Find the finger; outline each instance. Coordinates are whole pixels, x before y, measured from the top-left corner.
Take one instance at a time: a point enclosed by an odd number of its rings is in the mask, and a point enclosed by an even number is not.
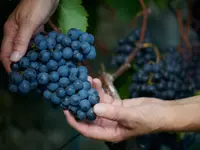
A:
[[[97,104],[94,107],[94,111],[97,116],[102,117],[106,119],[112,120],[115,121],[126,121],[127,117],[131,116],[130,115],[130,113],[129,109],[122,107],[118,106],[114,106],[110,104],[106,104],[101,103]]]
[[[10,72],[11,71],[10,66],[11,61],[10,60],[10,55],[12,51],[13,44],[15,36],[16,36],[17,28],[16,24],[15,23],[12,19],[12,17],[9,18],[11,19],[7,21],[4,26],[4,35],[1,46],[1,60],[7,72]]]
[[[90,76],[88,76],[88,80],[91,84],[92,87],[92,77]]]
[[[144,97],[140,98],[130,99],[124,100],[122,101],[122,105],[125,107],[130,107],[140,105],[146,103],[155,103],[160,102],[160,100],[153,98],[144,98],[146,97],[142,98]]]
[[[94,78],[96,79],[93,79],[93,85],[95,89],[96,87],[96,89],[99,93],[103,92],[102,83],[98,78]]]
[[[44,25],[39,26],[34,32],[33,35],[35,35],[42,32],[46,32],[44,30]]]
[[[70,126],[71,126],[83,135],[89,138],[91,138],[99,140],[104,140],[108,138],[108,136],[105,131],[102,127],[95,124],[87,124],[83,122],[77,122],[74,118],[70,113],[69,111],[64,111],[65,116],[66,114],[67,120],[68,122]]]
[[[15,38],[14,41],[13,47],[13,51],[10,57],[10,59],[12,62],[16,62],[20,60],[25,54],[30,40],[36,27],[36,25],[31,22],[29,23],[23,23],[20,25]]]

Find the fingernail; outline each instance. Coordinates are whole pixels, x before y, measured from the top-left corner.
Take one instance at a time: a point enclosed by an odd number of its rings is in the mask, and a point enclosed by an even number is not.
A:
[[[21,53],[19,51],[15,51],[11,54],[10,59],[11,61],[15,62],[19,60],[21,56]]]
[[[99,115],[103,115],[105,113],[106,109],[104,105],[102,104],[98,104],[94,106],[94,110],[95,114]]]

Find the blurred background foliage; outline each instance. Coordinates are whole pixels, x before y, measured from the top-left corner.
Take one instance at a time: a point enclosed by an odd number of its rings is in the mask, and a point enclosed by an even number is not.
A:
[[[7,85],[8,83],[7,74],[1,64],[0,69],[0,150],[60,150],[68,149],[71,150],[104,150],[108,149],[104,142],[87,139],[80,135],[68,125],[61,109],[55,108],[49,103],[43,100],[41,96],[34,94],[23,96],[14,95],[8,92]],[[104,63],[108,72],[114,72],[110,62],[113,50],[115,47],[119,38],[125,36],[137,26],[141,26],[141,16],[135,23],[134,19],[142,10],[139,0],[82,0],[61,0],[57,10],[52,18],[53,22],[61,29],[63,33],[66,33],[69,28],[74,27],[90,32],[95,35],[97,52],[97,59],[87,63],[91,65],[89,69],[92,76],[98,76],[100,72],[100,64]],[[178,25],[175,13],[175,8],[180,8],[183,14],[183,20],[186,20],[188,11],[186,0],[143,0],[151,12],[148,17],[148,28],[151,38],[158,47],[162,49],[175,46],[180,42],[179,26]],[[3,33],[3,25],[9,15],[18,4],[19,0],[1,0],[0,5],[0,27],[1,40]],[[199,12],[200,2],[193,0],[193,18],[192,31],[189,35],[191,40],[198,38],[200,17]],[[120,91],[121,97],[128,97],[129,93],[127,88],[130,82],[128,72],[122,78],[122,80],[118,80],[118,90]],[[191,150],[200,149],[198,146],[199,140],[199,135],[197,135],[197,141],[192,146]]]

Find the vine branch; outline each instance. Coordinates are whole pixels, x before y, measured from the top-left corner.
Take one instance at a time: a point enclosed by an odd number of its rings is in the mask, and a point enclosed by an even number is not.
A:
[[[187,24],[186,37],[189,37],[189,33],[191,28],[192,20],[192,0],[187,0],[188,2],[188,15]]]
[[[182,14],[180,9],[177,9],[176,11],[177,19],[179,26],[179,30],[181,38],[182,41],[186,44],[187,48],[191,50],[192,48],[191,44],[189,40],[184,33],[184,28],[182,20]]]
[[[140,35],[140,39],[138,44],[136,44],[136,46],[135,50],[132,51],[128,57],[123,65],[112,75],[114,79],[116,79],[120,76],[131,67],[131,64],[130,64],[134,59],[135,57],[142,47],[142,42],[144,41],[147,24],[148,10],[149,9],[147,9],[143,0],[140,0],[140,3],[143,10],[143,21]]]
[[[47,22],[52,29],[59,33],[61,33],[61,30],[51,21],[53,20],[50,20]]]

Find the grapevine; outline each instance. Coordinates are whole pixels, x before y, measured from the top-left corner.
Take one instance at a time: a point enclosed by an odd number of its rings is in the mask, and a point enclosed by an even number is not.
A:
[[[153,8],[151,11],[151,4],[144,0],[133,1],[129,0],[120,4],[120,0],[110,0],[108,1],[102,1],[101,6],[111,12],[111,20],[115,19],[125,12],[128,13],[132,20],[128,26],[132,30],[126,35],[119,39],[114,48],[111,63],[115,70],[110,72],[101,61],[96,64],[101,65],[101,69],[99,77],[101,79],[104,91],[117,100],[122,100],[123,95],[121,91],[123,85],[118,86],[117,82],[126,75],[125,80],[127,80],[127,76],[132,78],[125,90],[130,94],[127,98],[132,99],[140,97],[151,97],[166,100],[177,100],[193,96],[199,94],[200,84],[200,77],[199,44],[199,39],[195,42],[190,39],[191,27],[193,23],[192,4],[192,0],[187,0],[188,8],[188,15],[185,20],[179,0],[176,0],[177,6],[170,6],[173,1],[169,0],[164,1],[152,0],[156,5],[163,4],[170,8],[176,18],[178,29],[180,36],[180,42],[175,46],[168,47],[167,49],[163,49],[156,44],[156,40],[151,38],[151,28],[148,27],[148,20],[154,12]],[[99,39],[94,41],[94,36],[87,31],[89,15],[82,3],[83,2],[88,3],[83,0],[72,1],[61,0],[54,19],[53,17],[48,21],[48,25],[55,31],[41,33],[37,34],[32,40],[25,56],[19,62],[10,64],[12,71],[9,75],[9,83],[8,88],[12,93],[24,95],[33,92],[39,93],[45,100],[65,110],[69,110],[76,120],[83,121],[94,121],[96,117],[93,111],[94,105],[100,102],[100,98],[98,93],[88,80],[88,75],[93,73],[89,61],[95,59],[97,54],[96,47],[103,56],[109,55],[109,48]],[[194,142],[196,138],[196,133],[165,133],[149,134],[138,137],[132,142],[135,149],[154,150],[170,149],[183,150],[188,150]],[[105,142],[111,149],[124,150],[125,142],[116,143]],[[141,25],[138,25],[139,19],[141,19]],[[194,22],[198,25],[196,18]]]

